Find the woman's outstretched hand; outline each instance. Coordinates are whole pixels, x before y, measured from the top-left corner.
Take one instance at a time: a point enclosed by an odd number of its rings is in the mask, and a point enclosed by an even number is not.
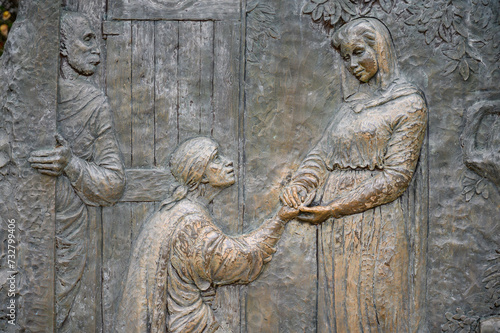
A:
[[[301,202],[299,206],[297,208],[285,204],[283,205],[278,213],[278,216],[281,220],[288,221],[297,217],[300,213],[300,208],[304,206],[308,205],[311,203],[315,196],[315,192],[312,192],[304,197],[304,202]]]
[[[302,204],[304,203],[307,197],[307,190],[302,186],[296,185],[292,185],[285,188],[280,196],[282,203],[286,206],[292,207],[296,209]]]

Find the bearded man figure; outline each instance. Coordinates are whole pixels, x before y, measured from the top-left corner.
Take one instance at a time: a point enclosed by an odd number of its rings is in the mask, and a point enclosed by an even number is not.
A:
[[[104,93],[86,79],[94,74],[100,61],[100,50],[96,35],[86,17],[78,13],[62,11],[61,19],[60,68],[56,140],[58,144],[54,149],[34,151],[29,160],[33,168],[46,175],[57,177],[56,191],[56,323],[58,332],[86,331],[85,321],[71,318],[77,312],[74,305],[79,303],[78,296],[85,298],[81,282],[86,266],[88,244],[89,206],[109,206],[116,202],[123,194],[125,182],[124,169],[113,128],[112,114]]]

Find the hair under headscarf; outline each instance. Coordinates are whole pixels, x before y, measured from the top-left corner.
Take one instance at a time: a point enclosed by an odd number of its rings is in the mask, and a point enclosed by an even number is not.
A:
[[[163,202],[162,206],[167,205],[171,207],[177,202],[186,197],[187,193],[196,190],[199,186],[211,157],[218,148],[217,143],[211,139],[204,137],[197,137],[188,140],[179,145],[172,154],[169,164],[171,173],[179,184],[175,189],[171,197]]]
[[[336,31],[332,37],[332,44],[339,50],[342,43],[354,34],[362,37],[369,46],[373,48],[377,55],[378,68],[379,68],[376,78],[380,87],[385,88],[396,79],[399,77],[399,69],[394,46],[391,35],[387,27],[380,21],[374,18],[359,18],[349,22]]]

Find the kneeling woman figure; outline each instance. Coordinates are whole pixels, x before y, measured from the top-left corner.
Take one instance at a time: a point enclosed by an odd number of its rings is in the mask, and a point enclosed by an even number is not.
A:
[[[188,140],[177,147],[170,160],[170,170],[180,185],[175,191],[172,197],[164,202],[161,207],[144,225],[134,244],[127,276],[115,323],[116,332],[183,332],[216,332],[219,327],[210,305],[217,286],[235,283],[243,284],[253,281],[260,273],[264,264],[270,261],[287,221],[297,216],[299,210],[283,207],[275,217],[264,222],[261,227],[251,233],[234,238],[225,235],[215,224],[207,206],[219,192],[235,183],[233,163],[221,155],[217,143],[205,137],[199,137]]]

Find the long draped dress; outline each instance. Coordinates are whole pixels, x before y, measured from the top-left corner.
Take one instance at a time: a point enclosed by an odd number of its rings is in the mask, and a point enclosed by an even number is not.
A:
[[[170,209],[163,207],[146,222],[134,243],[125,284],[115,319],[115,333],[212,333],[220,329],[211,307],[210,300],[203,295],[215,292],[217,286],[235,283],[249,283],[258,277],[265,263],[270,261],[276,245],[284,229],[284,223],[278,219],[269,219],[252,233],[236,237],[226,236],[214,223],[206,206],[186,198],[177,203]]]
[[[118,200],[124,191],[125,179],[124,169],[113,128],[112,115],[105,95],[93,85],[81,79],[73,80],[59,79],[59,99],[57,121],[57,130],[70,144],[74,155],[61,176],[57,177],[56,188],[56,308],[57,316],[56,323],[59,331],[74,331],[81,328],[65,325],[78,295],[82,293],[81,288],[81,280],[86,266],[88,245],[88,206],[109,206]]]
[[[292,179],[292,184],[303,186],[309,192],[317,190],[315,201],[323,206],[335,200],[348,209],[351,214],[338,219],[331,218],[319,226],[318,263],[318,332],[413,332],[415,328],[410,328],[409,311],[411,302],[409,268],[410,260],[408,227],[405,221],[400,200],[396,200],[407,188],[416,167],[424,137],[427,120],[427,109],[425,100],[421,92],[408,83],[397,81],[376,96],[356,101],[343,103],[314,149],[307,156]]]

